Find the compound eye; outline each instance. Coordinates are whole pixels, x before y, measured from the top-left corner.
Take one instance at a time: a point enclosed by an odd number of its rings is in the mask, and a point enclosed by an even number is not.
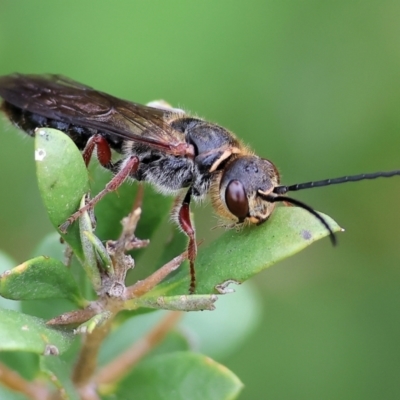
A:
[[[243,186],[241,182],[237,180],[231,180],[227,186],[225,193],[225,200],[228,210],[234,215],[241,220],[245,219],[248,215],[249,211],[249,206],[246,194]]]

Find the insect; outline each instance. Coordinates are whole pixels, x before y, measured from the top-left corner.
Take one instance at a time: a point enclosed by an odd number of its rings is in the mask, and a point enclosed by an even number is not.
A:
[[[190,217],[190,203],[192,199],[200,200],[209,195],[216,213],[232,227],[246,224],[259,225],[269,218],[277,202],[286,202],[303,208],[319,219],[329,232],[332,243],[335,244],[335,236],[325,219],[312,208],[300,201],[285,195],[286,192],[353,181],[400,175],[400,170],[358,175],[285,186],[281,185],[278,170],[272,162],[258,156],[225,128],[187,114],[166,104],[156,103],[151,107],[120,99],[59,75],[14,75],[0,77],[0,95],[3,99],[1,109],[14,125],[32,136],[36,128],[51,127],[62,131],[69,136],[82,151],[84,160],[88,164],[95,147],[100,164],[114,174],[107,187],[59,227],[63,232],[87,210],[92,208],[107,193],[119,187],[127,178],[150,183],[164,194],[177,196],[176,222],[188,238],[188,255],[190,267],[190,294],[195,292],[195,262],[197,251],[195,229]],[[111,149],[124,156],[119,160],[113,163]]]

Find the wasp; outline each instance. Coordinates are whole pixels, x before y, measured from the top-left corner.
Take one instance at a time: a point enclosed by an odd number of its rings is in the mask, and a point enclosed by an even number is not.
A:
[[[190,216],[190,200],[200,201],[209,195],[215,212],[225,221],[226,226],[235,227],[246,225],[258,225],[269,219],[277,202],[283,202],[303,208],[319,219],[329,232],[332,243],[335,244],[335,236],[325,219],[311,207],[296,199],[286,196],[286,192],[353,181],[400,175],[400,170],[350,176],[287,186],[281,185],[279,172],[271,161],[257,155],[230,131],[218,125],[187,114],[182,110],[173,108],[164,102],[153,102],[146,106],[120,99],[59,75],[30,75],[15,74],[0,77],[0,95],[3,99],[1,109],[13,124],[33,137],[36,128],[49,127],[57,129],[68,135],[83,153],[84,160],[87,166],[94,150],[101,165],[113,173],[113,177],[104,189],[58,228],[63,232],[87,210],[92,208],[107,193],[118,188],[126,179],[148,182],[164,195],[175,195],[177,207],[173,214],[178,225],[188,238],[188,255],[190,267],[190,293],[195,293],[195,262],[197,251],[195,229]],[[121,154],[122,158],[113,162],[111,149]]]

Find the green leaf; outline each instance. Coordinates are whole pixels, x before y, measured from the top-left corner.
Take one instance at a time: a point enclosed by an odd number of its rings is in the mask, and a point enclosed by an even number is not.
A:
[[[152,357],[142,362],[122,380],[112,396],[102,398],[109,399],[114,398],[142,400],[214,400],[235,399],[241,390],[243,385],[237,377],[230,370],[208,357],[198,354],[186,352],[175,352]]]
[[[196,294],[220,293],[222,289],[218,291],[217,286],[233,282],[241,283],[263,270],[280,261],[300,251],[314,242],[328,235],[328,230],[312,215],[299,207],[279,207],[264,225],[246,228],[239,232],[232,230],[227,232],[206,248],[201,248],[196,262],[196,277],[197,283]],[[163,295],[172,295],[187,294],[189,286],[189,273],[187,264],[183,264],[176,275],[159,285],[145,297]],[[322,214],[334,232],[338,232],[342,229],[328,216]]]
[[[96,255],[95,249],[91,240],[87,235],[88,233],[92,234],[93,228],[91,218],[87,210],[79,219],[79,227],[81,243],[84,256],[82,262],[82,266],[93,287],[96,292],[100,289],[101,285],[101,278]],[[84,207],[86,199],[86,196],[83,196],[80,204],[80,208]]]
[[[38,181],[40,192],[51,222],[56,229],[64,222],[75,212],[79,209],[80,201],[83,195],[89,191],[88,174],[81,153],[69,137],[65,134],[59,131],[48,128],[41,128],[36,132],[35,139],[35,156]],[[79,229],[78,224],[74,223],[65,234],[59,233],[73,249],[78,257],[82,258],[83,256],[79,235]]]
[[[0,309],[0,351],[15,350],[19,350],[31,352],[39,354],[45,354],[49,346],[55,346],[60,354],[67,350],[71,344],[74,338],[73,334],[64,330],[48,327],[44,320],[14,311],[8,310]]]
[[[106,248],[97,236],[93,232],[87,231],[83,231],[82,233],[91,244],[95,252],[95,258],[98,263],[98,266],[96,262],[97,272],[99,267],[103,268],[105,272],[106,272],[108,276],[114,276],[114,271],[112,261],[108,253]],[[82,243],[84,243],[84,240],[82,236]]]
[[[89,191],[88,174],[81,153],[67,135],[57,130],[46,128],[41,128],[36,135],[36,155],[37,173],[40,191],[51,221],[56,229],[79,209],[79,204],[83,195]],[[115,192],[109,193],[95,208],[98,223],[96,231],[96,235],[105,240],[116,239],[121,231],[121,219],[127,215],[131,210],[138,191],[138,184],[125,183]],[[144,239],[150,238],[158,228],[164,219],[165,215],[170,212],[173,199],[161,195],[147,185],[144,189],[144,199],[142,207],[142,216],[137,229],[137,236]],[[95,193],[103,189],[112,178],[111,174],[106,172],[100,166],[96,165],[89,170]],[[78,224],[74,223],[68,229],[66,234],[59,233],[73,249],[78,257],[82,259],[83,255],[79,233]]]
[[[27,261],[1,275],[0,278],[0,295],[8,299],[21,300],[31,300],[57,298],[63,298],[68,299],[78,305],[82,306],[86,303],[79,291],[79,289],[70,271],[65,265],[58,260],[42,256]]]
[[[97,314],[88,320],[77,327],[75,331],[80,334],[91,334],[94,330],[94,329],[98,328],[108,320],[112,314],[108,311],[104,311]]]
[[[28,380],[32,380],[36,378],[39,371],[39,356],[34,353],[23,351],[0,351],[0,363],[1,363],[7,366],[12,370],[18,371],[19,374],[24,378]],[[0,400],[4,398],[0,396]]]
[[[52,356],[41,356],[40,359],[40,367],[41,371],[45,373],[49,377],[50,383],[51,381],[62,394],[62,398],[68,400],[79,400],[80,398],[78,394],[75,389],[70,377],[71,373],[70,366],[58,357]]]

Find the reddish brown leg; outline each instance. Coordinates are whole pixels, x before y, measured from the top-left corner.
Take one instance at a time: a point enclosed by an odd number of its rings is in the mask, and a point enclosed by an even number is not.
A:
[[[190,267],[190,279],[189,294],[194,294],[196,286],[195,267],[194,263],[196,258],[197,252],[197,247],[195,235],[195,229],[191,222],[190,213],[190,209],[191,189],[189,189],[183,201],[178,213],[178,221],[180,226],[189,239],[188,248],[188,256]]]
[[[72,223],[78,219],[88,210],[93,209],[97,202],[101,200],[107,193],[114,191],[122,185],[122,184],[129,175],[136,172],[139,166],[139,159],[135,156],[131,156],[123,166],[101,192],[100,192],[83,207],[81,208],[70,217],[63,224],[59,226],[59,230],[65,234],[67,230]]]
[[[91,137],[88,141],[82,153],[83,158],[86,166],[88,166],[93,153],[94,148],[96,147],[97,153],[97,157],[101,165],[105,167],[109,166],[111,161],[111,151],[110,147],[108,143],[104,137],[98,134]]]

